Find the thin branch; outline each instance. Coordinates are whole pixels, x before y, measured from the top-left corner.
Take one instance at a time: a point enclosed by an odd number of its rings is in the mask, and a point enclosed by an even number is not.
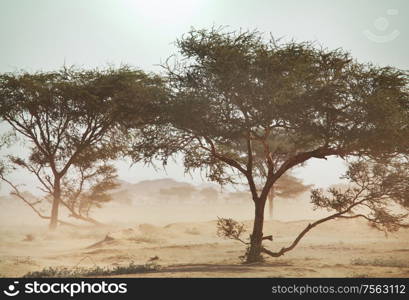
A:
[[[291,245],[287,247],[283,247],[280,251],[276,252],[273,252],[263,247],[262,247],[261,251],[264,253],[269,255],[273,257],[279,257],[283,255],[287,252],[290,251],[296,247],[299,242],[311,229],[324,222],[338,218],[344,214],[350,212],[352,208],[362,203],[368,199],[363,199],[363,200],[356,202],[348,207],[348,208],[342,211],[318,220],[312,223],[308,224],[306,228],[300,233],[292,243]]]
[[[51,217],[49,216],[44,215],[34,206],[40,202],[41,201],[39,201],[32,203],[25,198],[21,193],[17,186],[13,184],[3,176],[1,174],[0,178],[10,186],[13,190],[11,194],[19,198],[20,199],[30,207],[40,218],[45,219],[51,219]],[[74,224],[60,220],[58,220],[59,223],[63,225],[74,227],[77,227]]]
[[[94,219],[90,217],[86,217],[75,212],[75,210],[69,205],[64,201],[62,200],[60,200],[60,203],[64,206],[69,210],[71,214],[70,216],[75,218],[81,220],[91,223],[95,225],[101,225],[103,224]]]
[[[237,169],[245,175],[247,175],[249,171],[242,167],[240,163],[233,159],[217,152],[215,147],[213,143],[209,138],[205,138],[206,142],[211,146],[210,152],[211,150],[212,155],[217,158],[229,165]]]
[[[293,156],[284,162],[276,172],[269,172],[265,186],[263,188],[260,198],[265,199],[274,183],[288,170],[295,166],[303,163],[311,158],[317,158],[326,159],[326,156],[337,155],[344,155],[344,151],[336,149],[325,147],[320,147],[320,148],[307,152],[303,152]]]

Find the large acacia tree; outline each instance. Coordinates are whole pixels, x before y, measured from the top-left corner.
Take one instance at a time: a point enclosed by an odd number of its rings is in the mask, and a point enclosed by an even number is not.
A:
[[[236,181],[236,175],[244,178],[248,184],[254,204],[254,222],[246,258],[248,262],[259,261],[263,252],[272,256],[279,256],[292,249],[292,245],[275,253],[263,247],[263,226],[265,205],[269,192],[280,178],[287,172],[311,159],[325,159],[331,155],[343,158],[358,157],[384,158],[406,152],[409,147],[409,117],[408,72],[390,67],[381,67],[359,63],[342,49],[328,50],[311,43],[278,42],[273,39],[267,41],[259,32],[228,32],[216,29],[208,30],[193,30],[176,41],[180,56],[165,66],[172,94],[168,110],[169,123],[173,128],[156,147],[167,149],[160,154],[165,157],[172,152],[170,148],[183,150],[186,169],[199,168],[206,170],[209,179],[223,183]],[[256,184],[256,179],[264,175],[261,191]],[[341,210],[334,218],[352,212],[343,206],[346,210]],[[330,202],[316,200],[317,205],[328,206]],[[260,173],[260,164],[265,169]]]
[[[50,220],[50,229],[57,227],[60,206],[63,205],[73,217],[94,223],[98,223],[89,216],[90,209],[109,200],[106,192],[115,186],[115,169],[109,162],[117,157],[124,148],[125,131],[120,128],[119,121],[130,120],[135,128],[140,127],[154,119],[156,102],[160,97],[160,78],[126,67],[99,70],[85,70],[66,68],[52,72],[0,74],[0,116],[27,146],[19,155],[11,155],[8,161],[9,169],[20,167],[31,173],[38,181],[43,197],[34,201],[26,198],[19,190],[19,186],[8,179],[3,172],[2,179],[10,185],[14,194],[23,200],[41,217]],[[40,206],[51,202],[51,208],[44,212]]]

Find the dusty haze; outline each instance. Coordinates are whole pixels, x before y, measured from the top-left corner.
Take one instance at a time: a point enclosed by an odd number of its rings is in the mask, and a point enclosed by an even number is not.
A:
[[[11,197],[2,197],[0,204],[0,276],[22,276],[30,271],[37,271],[47,267],[89,267],[98,266],[113,267],[131,263],[143,264],[156,255],[162,270],[152,273],[132,274],[126,276],[170,277],[409,277],[409,229],[386,236],[360,220],[339,220],[326,223],[312,230],[293,251],[279,259],[267,258],[265,263],[257,265],[242,265],[239,256],[243,254],[245,247],[235,241],[225,240],[216,235],[216,217],[234,218],[241,221],[251,230],[253,207],[245,192],[223,191],[215,185],[193,185],[168,179],[162,179],[133,184],[122,182],[121,187],[113,192],[113,201],[95,212],[93,216],[106,225],[96,227],[79,223],[76,228],[62,226],[55,232],[50,233],[47,229],[47,222],[40,219],[19,200]],[[312,220],[328,214],[324,211],[314,211],[309,203],[308,193],[294,199],[276,199],[274,219],[266,218],[264,234],[272,234],[275,241],[266,243],[270,249],[278,249],[289,244],[302,229]],[[203,189],[215,189],[217,193],[210,199],[203,196]],[[186,195],[177,195],[182,190]],[[111,238],[104,242],[107,235]]]

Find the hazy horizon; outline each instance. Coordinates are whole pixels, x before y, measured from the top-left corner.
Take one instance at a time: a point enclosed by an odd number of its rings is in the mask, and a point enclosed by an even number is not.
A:
[[[409,166],[408,140],[409,8],[409,0],[85,0],[0,0],[0,102],[2,120],[0,126],[0,208],[0,276],[5,284],[0,290],[8,296],[53,294],[65,297],[110,296],[118,292],[122,296],[189,294],[183,281],[173,281],[169,284],[134,280],[129,282],[124,278],[264,278],[265,286],[247,286],[242,279],[238,285],[198,283],[194,291],[211,296],[225,292],[229,299],[261,295],[332,295],[377,294],[397,296],[405,293],[409,276]],[[114,172],[105,159],[118,153],[122,146],[137,149],[140,143],[148,154],[164,155],[178,148],[185,149],[163,166],[159,160],[156,165],[132,164],[129,157],[111,162],[118,170],[119,187],[114,183]],[[155,136],[144,139],[118,135],[117,126],[145,126]],[[188,167],[212,166],[209,176],[222,181],[231,175],[236,182],[221,188],[196,169],[186,175],[182,154]],[[7,148],[2,146],[11,123],[34,140],[33,146],[24,138]],[[65,66],[78,68],[66,76],[44,77],[18,77],[19,72],[43,74]],[[182,53],[172,76],[162,70],[159,65],[178,51]],[[269,43],[257,42],[271,35],[281,41],[295,43],[270,51]],[[167,81],[172,93],[145,74],[174,77]],[[227,34],[221,35],[197,30],[223,28]],[[9,154],[24,159],[31,155],[28,165],[16,158],[6,165]],[[335,154],[349,158],[347,179],[340,178],[348,164]],[[328,51],[341,48],[351,53],[352,61],[340,51]],[[130,72],[119,67],[125,65],[145,72]],[[185,36],[178,48],[174,42],[190,31],[193,36]],[[311,41],[315,48],[292,46]],[[164,132],[162,122],[168,122],[171,132]],[[285,278],[308,278],[308,281],[289,281]],[[118,289],[123,284],[130,288],[124,292]],[[14,165],[23,167],[8,174]],[[162,96],[175,101],[160,102]],[[229,171],[219,166],[235,166]],[[61,278],[43,281],[35,278]],[[311,278],[329,278],[315,282]],[[17,193],[8,196],[11,188]]]
[[[409,69],[408,11],[409,1],[328,1],[318,0],[301,2],[293,0],[284,2],[278,1],[217,1],[213,0],[137,1],[126,0],[112,1],[99,0],[85,1],[72,0],[68,1],[32,0],[13,1],[3,0],[0,4],[0,40],[2,44],[0,59],[0,72],[13,72],[23,69],[31,72],[60,68],[63,64],[87,68],[103,67],[109,64],[118,65],[127,64],[149,71],[161,71],[158,65],[175,52],[173,41],[192,28],[209,28],[213,26],[229,26],[232,30],[243,29],[254,29],[287,39],[315,41],[325,47],[332,49],[341,47],[349,51],[361,62],[371,62],[378,65],[390,65],[404,69]],[[134,183],[143,180],[167,177],[182,181],[199,184],[204,181],[198,172],[185,176],[181,161],[168,163],[166,171],[137,164],[131,168],[129,162],[121,161],[117,163],[120,179]],[[342,160],[330,157],[328,161],[313,159],[303,168],[296,169],[294,174],[309,184],[325,187],[337,182],[344,169]],[[27,185],[28,191],[36,190],[32,178],[21,172],[16,172],[10,179]],[[8,193],[8,188],[2,183],[0,194]],[[19,152],[22,147],[16,146],[8,151]],[[0,125],[0,130],[4,131],[4,126]]]

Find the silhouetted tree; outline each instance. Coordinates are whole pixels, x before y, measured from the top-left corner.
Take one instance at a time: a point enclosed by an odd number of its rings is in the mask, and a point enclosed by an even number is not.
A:
[[[218,191],[214,188],[210,187],[206,187],[202,189],[201,189],[199,193],[203,197],[207,204],[208,203],[213,204],[218,202],[219,195]]]
[[[309,43],[267,41],[257,32],[227,32],[213,28],[212,30],[193,30],[175,42],[182,58],[166,65],[170,88],[172,95],[168,111],[168,121],[174,129],[162,135],[163,141],[153,145],[162,151],[155,156],[164,157],[182,148],[186,170],[197,168],[204,170],[209,178],[220,183],[237,182],[238,175],[248,182],[255,208],[255,215],[247,258],[248,262],[259,261],[263,252],[272,256],[281,256],[293,246],[275,253],[264,248],[262,244],[265,205],[269,191],[285,173],[313,158],[325,159],[329,156],[347,157],[385,157],[409,151],[408,73],[391,67],[381,67],[357,62],[344,50],[327,50]],[[260,164],[264,169],[264,179],[261,191],[257,190],[256,179],[261,176],[259,169]],[[348,203],[335,217],[350,211],[353,201]]]
[[[249,196],[249,192],[247,191],[234,191],[236,192],[231,192],[227,193],[226,198],[227,203],[238,204],[242,204],[245,202],[243,201],[248,201]]]
[[[191,186],[174,186],[176,187],[171,187],[162,189],[160,190],[160,194],[164,196],[169,198],[170,197],[180,202],[181,203],[183,203],[192,199],[193,194],[197,191],[195,187]]]
[[[157,78],[127,67],[123,67],[116,69],[111,68],[104,70],[81,70],[66,68],[53,72],[6,74],[0,75],[0,118],[9,124],[14,131],[27,145],[28,159],[10,155],[11,166],[24,168],[36,177],[45,196],[35,203],[25,199],[18,186],[3,176],[3,180],[11,186],[14,193],[24,201],[41,217],[50,220],[50,229],[57,227],[60,204],[69,210],[70,216],[94,223],[98,223],[89,216],[90,209],[110,200],[106,192],[115,186],[115,168],[107,162],[117,157],[123,148],[126,131],[119,127],[119,121],[128,120],[136,127],[141,126],[152,119],[154,91]],[[51,201],[51,210],[45,214],[37,207]]]
[[[274,200],[275,196],[288,199],[291,198],[296,197],[308,191],[312,186],[303,184],[302,180],[295,177],[290,174],[283,174],[277,181],[274,185],[270,190],[267,197],[269,206],[268,213],[269,211],[269,218],[272,219],[273,217],[273,210]]]

